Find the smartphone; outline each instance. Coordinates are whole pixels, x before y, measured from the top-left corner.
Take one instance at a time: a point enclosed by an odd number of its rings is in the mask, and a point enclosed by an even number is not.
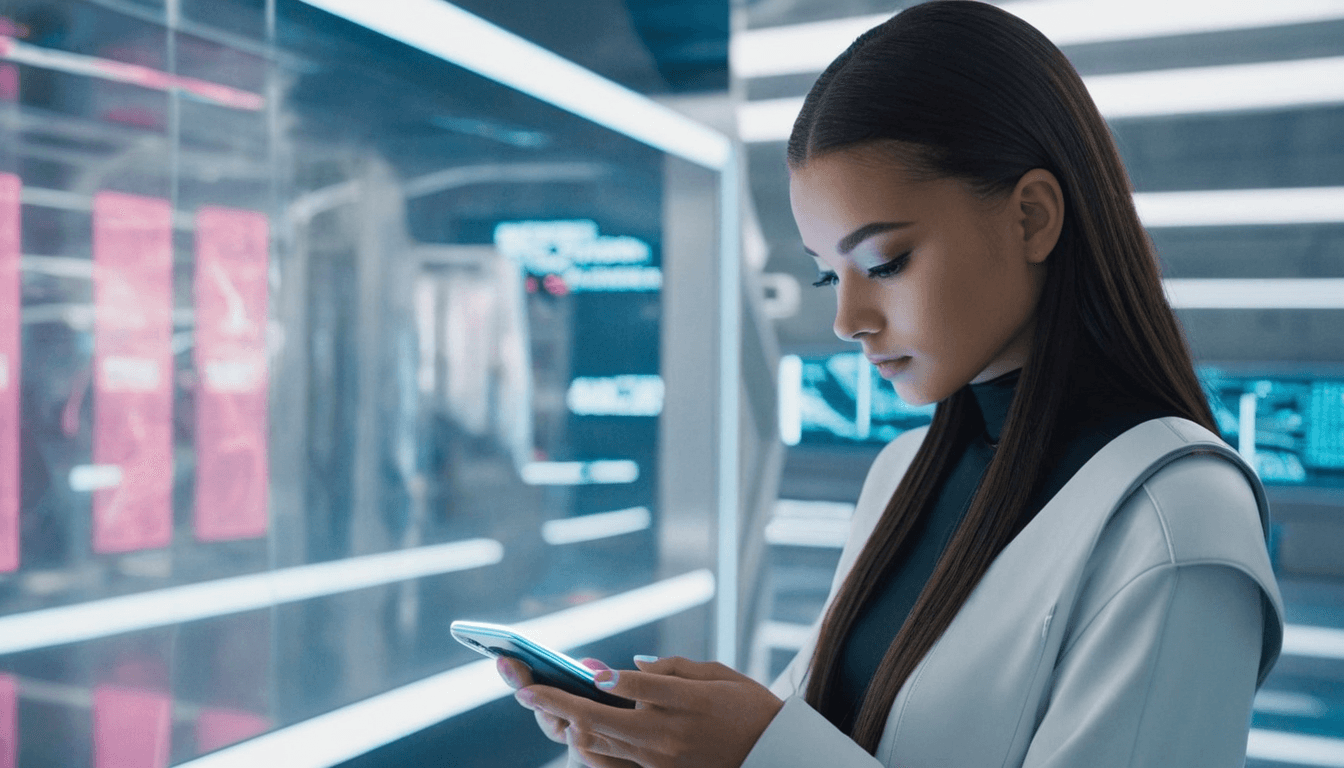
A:
[[[506,626],[479,622],[458,620],[449,625],[451,634],[458,641],[484,655],[496,658],[502,656],[519,660],[531,670],[534,682],[558,688],[572,694],[587,698],[603,704],[624,708],[635,708],[635,702],[606,692],[595,686],[593,671],[569,656],[534,642]]]

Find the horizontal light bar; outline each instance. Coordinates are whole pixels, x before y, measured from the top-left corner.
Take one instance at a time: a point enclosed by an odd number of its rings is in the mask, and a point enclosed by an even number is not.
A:
[[[1292,0],[1228,3],[1221,0],[1185,0],[1175,3],[1164,0],[1128,0],[1124,2],[1099,2],[1095,0],[1026,0],[1002,3],[1001,7],[1029,22],[1059,46],[1286,25],[1344,18],[1344,5],[1337,0]],[[730,42],[730,63],[735,76],[749,78],[820,72],[865,31],[889,19],[891,12],[833,20],[750,30],[734,34]]]
[[[0,617],[0,655],[199,620],[418,578],[497,564],[503,557],[503,545],[491,539],[471,539],[457,542],[344,559],[186,585]]]
[[[1161,70],[1089,77],[1084,80],[1101,113],[1108,119],[1272,109],[1344,103],[1344,56],[1337,57]]]
[[[599,460],[587,462],[572,461],[564,462],[529,462],[522,467],[521,475],[524,482],[530,485],[562,485],[617,484],[634,482],[639,476],[639,468],[636,462],[629,460]]]
[[[1179,309],[1344,309],[1344,279],[1334,278],[1274,279],[1182,279],[1164,279],[1164,287],[1171,307]]]
[[[548,543],[554,545],[562,545],[602,539],[648,529],[651,524],[651,512],[646,506],[545,521],[542,525],[542,537]]]
[[[1133,200],[1143,223],[1147,228],[1332,223],[1344,223],[1344,186],[1320,187],[1213,190],[1136,193]]]
[[[1323,766],[1331,768],[1344,768],[1344,739],[1252,728],[1249,733],[1246,754],[1246,758],[1309,766]]]
[[[772,519],[766,526],[764,533],[765,541],[770,545],[842,549],[848,538],[849,530],[849,521],[817,519],[785,519]]]
[[[1289,655],[1344,660],[1344,629],[1293,624],[1285,625],[1282,655]]]
[[[482,660],[430,677],[182,764],[182,768],[253,768],[257,766],[285,766],[289,768],[329,768],[442,721],[508,695],[511,691],[496,674],[493,661]],[[518,630],[537,641],[564,651],[597,642],[711,601],[716,590],[713,575],[707,570],[698,570],[627,592],[516,624]]]
[[[1084,82],[1102,114],[1107,119],[1271,109],[1344,103],[1344,56],[1301,60],[1161,70],[1089,77]],[[738,129],[741,140],[749,143],[787,140],[803,102],[802,97],[748,101],[738,107]]]
[[[1262,689],[1254,695],[1254,710],[1263,713],[1301,717],[1320,718],[1327,714],[1328,708],[1322,700],[1316,697],[1304,694],[1286,691],[1266,690]]]
[[[850,503],[781,499],[776,502],[774,514],[764,529],[765,542],[772,545],[829,548],[842,548],[847,541],[854,505]]]
[[[129,84],[149,89],[168,92],[179,91],[208,102],[235,109],[260,112],[265,106],[265,99],[258,94],[194,78],[185,77],[138,65],[37,46],[6,37],[0,37],[0,58],[20,64],[82,76]]]
[[[755,642],[764,648],[793,650],[802,648],[809,638],[812,630],[812,625],[770,620],[760,623],[756,629]]]
[[[309,4],[551,104],[668,153],[715,170],[723,170],[732,155],[732,144],[726,136],[646,97],[605,78],[443,0],[303,0]]]

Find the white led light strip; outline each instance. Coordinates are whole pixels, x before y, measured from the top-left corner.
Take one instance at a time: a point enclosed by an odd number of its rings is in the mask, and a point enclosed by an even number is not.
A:
[[[1164,280],[1164,287],[1171,307],[1179,309],[1344,309],[1344,278],[1262,279],[1171,279]]]
[[[561,108],[661,150],[714,170],[723,170],[732,155],[731,142],[725,135],[586,69],[443,0],[303,0],[309,4]]]
[[[0,617],[0,655],[210,618],[423,577],[497,564],[503,557],[503,545],[491,539],[475,539],[344,559],[186,585]]]
[[[1245,757],[1258,760],[1266,760],[1308,766],[1323,766],[1333,768],[1344,768],[1344,739],[1260,729],[1250,729]]]
[[[510,690],[496,674],[493,661],[481,660],[444,672],[182,764],[186,768],[255,768],[259,766],[284,766],[288,768],[329,768],[454,716],[508,695]],[[715,594],[714,576],[707,570],[700,570],[514,625],[519,631],[539,642],[566,651],[602,640],[709,602]],[[612,660],[614,664],[629,666],[622,660]]]
[[[1289,61],[1161,70],[1089,77],[1084,82],[1103,116],[1109,119],[1273,109],[1344,103],[1344,56]],[[787,140],[803,102],[802,97],[750,101],[738,106],[738,129],[741,140],[750,143]]]
[[[1325,187],[1212,190],[1138,193],[1134,195],[1134,202],[1144,226],[1150,228],[1174,227],[1344,223],[1344,187]]]
[[[1123,2],[1091,0],[1025,0],[1000,4],[1002,8],[1028,21],[1058,46],[1298,24],[1344,18],[1344,3],[1339,0],[1279,0],[1275,2],[1226,2],[1222,0],[1127,0]],[[889,19],[891,12],[809,23],[748,30],[733,35],[730,42],[731,66],[735,76],[749,78],[820,72],[863,32]]]
[[[541,531],[543,540],[552,545],[563,545],[597,540],[644,530],[650,527],[652,518],[650,510],[645,506],[583,515],[574,517],[549,520],[542,524]]]
[[[258,94],[195,78],[186,77],[139,65],[63,51],[29,44],[8,37],[0,36],[0,58],[29,66],[115,82],[126,83],[148,89],[169,92],[178,91],[202,100],[238,110],[259,111],[265,108],[265,98]]]

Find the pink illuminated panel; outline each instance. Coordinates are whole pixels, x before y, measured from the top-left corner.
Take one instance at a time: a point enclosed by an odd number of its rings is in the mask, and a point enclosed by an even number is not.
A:
[[[15,679],[11,675],[0,674],[0,768],[15,768],[17,764],[17,740],[18,736],[17,717],[17,687]]]
[[[270,729],[270,722],[267,718],[245,711],[225,708],[202,707],[197,722],[197,753],[202,754],[220,749],[247,739],[265,732]]]
[[[93,492],[93,546],[96,553],[122,552],[169,545],[172,537],[172,422],[173,364],[171,348],[172,320],[172,211],[167,200],[102,191],[95,196],[93,222],[93,251],[95,266],[94,424],[93,463],[109,468],[110,486]]]
[[[20,236],[20,179],[12,174],[0,174],[0,572],[14,571],[19,564],[20,446],[20,393],[20,284],[19,280]]]
[[[206,206],[197,215],[195,291],[196,325],[194,349],[198,383],[196,399],[196,482],[195,533],[199,540],[212,541],[265,536],[268,526],[268,376],[266,352],[269,234],[268,220],[262,213]]]
[[[94,738],[94,768],[166,768],[170,761],[172,699],[167,694],[113,685],[99,685],[94,690],[93,722]]]

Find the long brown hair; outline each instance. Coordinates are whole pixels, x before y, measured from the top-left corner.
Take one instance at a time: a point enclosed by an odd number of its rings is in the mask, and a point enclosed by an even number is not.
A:
[[[1053,44],[1029,24],[996,7],[973,0],[935,0],[905,10],[859,37],[817,80],[805,100],[787,147],[790,168],[801,168],[811,157],[876,141],[900,148],[900,159],[920,174],[961,179],[983,196],[1006,194],[1029,169],[1046,168],[1061,182],[1066,216],[1058,242],[1049,257],[1032,346],[994,456],[964,517],[910,613],[889,646],[867,690],[850,736],[871,753],[876,753],[893,700],[913,670],[952,621],[986,570],[1020,527],[1030,498],[1045,476],[1048,447],[1080,358],[1098,360],[1123,387],[1217,432],[1193,368],[1188,347],[1164,295],[1154,250],[1132,203],[1132,187],[1107,126],[1073,67]],[[837,677],[839,650],[866,601],[870,599],[951,467],[954,450],[967,429],[979,428],[972,394],[964,387],[937,405],[931,428],[824,619],[805,694],[808,704],[821,709]]]

